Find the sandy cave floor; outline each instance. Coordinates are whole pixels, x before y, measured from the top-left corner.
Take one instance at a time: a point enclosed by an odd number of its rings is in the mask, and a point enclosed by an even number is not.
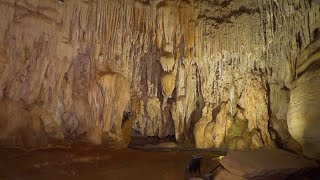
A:
[[[23,179],[57,179],[61,180],[68,179],[99,179],[122,180],[148,179],[159,180],[179,180],[184,179],[185,167],[192,154],[200,154],[205,155],[201,169],[203,174],[210,171],[218,165],[218,162],[211,159],[222,155],[221,153],[209,152],[181,151],[148,151],[127,149],[125,150],[113,150],[82,145],[78,145],[71,148],[63,147],[58,147],[47,149],[35,150],[28,151],[16,148],[0,148],[0,180],[5,179],[12,179],[16,180]]]

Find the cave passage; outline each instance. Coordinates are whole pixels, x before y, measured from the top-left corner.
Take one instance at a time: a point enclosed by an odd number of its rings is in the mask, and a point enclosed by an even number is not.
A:
[[[320,110],[320,0],[0,0],[0,180],[33,179],[146,179],[173,180],[190,179],[213,180],[233,179],[237,180],[250,179],[320,179]]]

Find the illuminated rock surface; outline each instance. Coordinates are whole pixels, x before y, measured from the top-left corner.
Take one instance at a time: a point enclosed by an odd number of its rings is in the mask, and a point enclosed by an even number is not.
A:
[[[126,132],[122,126],[123,112],[130,114],[133,129],[146,136],[164,137],[173,134],[179,142],[195,141],[196,148],[226,148],[237,149],[282,147],[299,151],[300,145],[292,139],[287,129],[287,112],[290,99],[290,88],[298,87],[291,84],[300,77],[301,69],[318,60],[317,58],[306,62],[297,62],[297,58],[306,47],[313,41],[320,24],[320,6],[312,1],[272,0],[259,0],[255,1],[239,0],[228,1],[224,0],[185,1],[175,0],[103,0],[81,1],[75,0],[55,1],[51,0],[31,1],[0,0],[0,98],[4,103],[13,102],[19,111],[28,117],[12,117],[9,112],[1,110],[0,128],[3,132],[0,137],[1,144],[23,145],[28,144],[34,146],[47,143],[52,139],[68,139],[74,141],[86,141],[96,144],[111,143],[116,146],[124,146]],[[19,134],[15,129],[34,133],[30,141],[12,139],[10,133]],[[40,118],[36,121],[31,118],[34,107],[34,113]],[[303,145],[298,137],[293,136],[299,142]]]
[[[318,166],[317,162],[306,158],[301,155],[290,153],[286,151],[276,149],[268,150],[263,149],[263,150],[237,151],[229,151],[225,157],[220,160],[222,167],[228,171],[217,170],[215,173],[214,179],[267,179],[292,179],[298,175],[297,179],[303,178],[301,176],[300,178],[297,172],[306,172],[317,168]],[[303,177],[307,177],[306,173]],[[230,177],[234,176],[234,178]]]
[[[320,104],[320,78],[319,63],[320,55],[319,51],[320,47],[320,41],[318,36],[318,39],[307,47],[303,52],[301,56],[298,58],[297,71],[299,77],[294,81],[291,91],[291,99],[289,107],[288,116],[288,126],[290,134],[301,144],[303,145],[303,152],[308,156],[314,158],[320,159],[320,132],[318,128],[320,124],[320,118],[319,120],[320,110],[319,112]]]

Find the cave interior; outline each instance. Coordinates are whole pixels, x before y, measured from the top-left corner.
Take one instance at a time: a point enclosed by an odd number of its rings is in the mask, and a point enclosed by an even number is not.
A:
[[[165,180],[198,178],[203,180],[214,179],[320,179],[320,0],[88,0],[0,0],[0,179],[154,179]]]

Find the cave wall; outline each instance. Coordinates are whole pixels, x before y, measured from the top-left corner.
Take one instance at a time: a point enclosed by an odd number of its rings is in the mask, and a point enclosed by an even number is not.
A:
[[[315,30],[320,26],[319,5],[312,1],[288,0],[259,0],[255,1],[239,0],[228,1],[224,0],[189,1],[185,0],[24,0],[0,0],[0,98],[3,104],[13,104],[20,111],[26,113],[25,125],[20,125],[21,118],[15,123],[11,123],[11,111],[1,111],[0,124],[0,142],[6,144],[29,145],[42,144],[54,139],[84,140],[96,144],[110,143],[123,144],[122,133],[122,122],[123,112],[131,112],[133,121],[133,128],[144,135],[163,137],[174,134],[179,142],[194,140],[197,148],[271,148],[275,146],[298,150],[300,145],[292,139],[287,129],[287,111],[290,99],[290,89],[297,76],[296,70],[298,54],[314,39]],[[26,128],[36,129],[27,141],[23,139]],[[40,126],[33,127],[35,118]],[[8,134],[17,134],[14,138]]]
[[[320,123],[319,119],[320,111],[319,112],[320,104],[320,58],[320,35],[317,31],[314,41],[305,48],[302,53],[298,56],[296,69],[297,77],[292,85],[290,96],[290,101],[288,111],[288,128],[290,133],[303,147],[303,153],[309,157],[313,158],[320,159],[320,134],[319,127]]]
[[[201,28],[211,37],[209,41],[203,41],[202,50],[200,54],[201,63],[199,65],[203,75],[202,88],[207,107],[204,111],[202,117],[195,127],[196,145],[202,147],[214,147],[219,146],[232,148],[263,147],[272,147],[276,146],[289,149],[299,150],[299,147],[287,131],[287,112],[292,82],[296,77],[296,71],[297,57],[301,52],[313,39],[315,30],[319,27],[319,6],[311,1],[230,1],[219,4],[211,3],[203,4],[204,8],[203,17],[207,23],[212,25],[205,24]]]

